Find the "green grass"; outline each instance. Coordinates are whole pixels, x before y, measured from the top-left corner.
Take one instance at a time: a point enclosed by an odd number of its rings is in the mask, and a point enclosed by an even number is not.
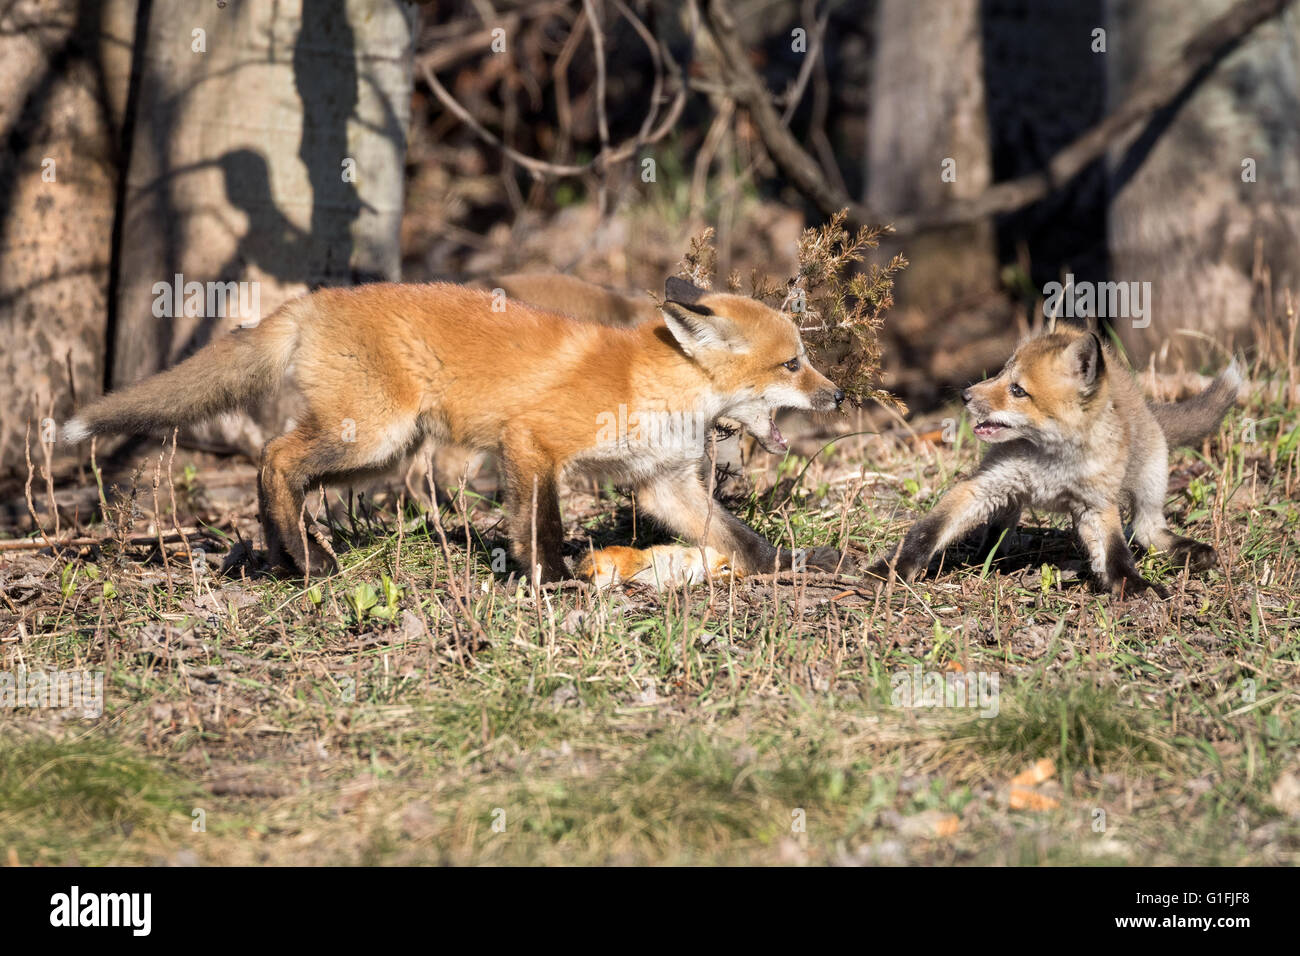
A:
[[[117,848],[136,836],[139,843],[149,843],[158,833],[189,826],[196,788],[164,763],[93,732],[57,739],[41,735],[8,735],[0,741],[0,840],[10,858],[25,863],[57,863],[75,859],[83,864],[114,863]]]
[[[1275,781],[1299,770],[1296,677],[1300,663],[1297,410],[1258,404],[1242,412],[1260,422],[1252,445],[1228,422],[1206,455],[1176,455],[1168,511],[1175,528],[1219,547],[1225,569],[1189,578],[1156,554],[1143,557],[1143,571],[1170,586],[1172,598],[1111,601],[1081,584],[1079,552],[1057,523],[1029,516],[1010,556],[985,565],[964,545],[949,550],[938,573],[878,595],[854,577],[754,579],[679,590],[551,590],[538,595],[491,567],[501,514],[489,500],[472,498],[468,516],[445,508],[446,550],[413,508],[381,496],[356,525],[336,514],[345,570],[323,582],[204,574],[196,591],[181,548],[170,549],[170,575],[151,547],[106,545],[82,556],[19,555],[1,630],[22,623],[23,641],[1,644],[5,667],[82,668],[105,671],[105,715],[90,721],[25,710],[0,735],[0,854],[23,863],[146,863],[178,857],[209,863],[668,863],[1293,864],[1300,861],[1300,824],[1272,801]],[[727,505],[783,545],[841,544],[861,560],[881,553],[976,457],[970,440],[923,455],[903,440],[858,435],[809,460],[792,457]],[[926,674],[998,677],[998,715],[983,719],[970,709],[895,707],[890,680],[918,665]],[[633,521],[621,498],[578,489],[564,503],[572,542],[628,543]],[[1054,762],[1043,810],[1014,809],[1006,799],[1011,778],[1042,757]],[[256,537],[252,489],[239,532]]]

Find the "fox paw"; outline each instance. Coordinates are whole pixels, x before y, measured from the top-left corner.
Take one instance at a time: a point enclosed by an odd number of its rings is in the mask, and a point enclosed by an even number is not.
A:
[[[863,572],[864,576],[867,578],[868,584],[877,586],[882,585],[888,581],[890,576],[890,566],[888,562],[882,559],[878,559],[866,567]]]
[[[1212,569],[1218,565],[1218,555],[1210,545],[1190,539],[1182,539],[1170,549],[1169,556],[1172,564],[1179,569],[1186,567],[1192,574]]]
[[[827,546],[813,547],[802,552],[802,569],[832,572],[843,569],[846,559],[837,548]]]
[[[891,579],[891,560],[884,558],[880,558],[868,565],[864,572],[868,586],[882,587]],[[910,581],[918,575],[919,570],[911,565],[904,557],[900,557],[897,562],[892,565],[892,571],[899,581],[903,582]]]
[[[318,545],[314,541],[309,543],[308,564],[310,575],[314,577],[321,576],[328,576],[337,572],[339,568],[336,556]]]

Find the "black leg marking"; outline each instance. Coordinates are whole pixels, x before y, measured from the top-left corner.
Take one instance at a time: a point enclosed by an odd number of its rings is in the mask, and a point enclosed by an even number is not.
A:
[[[879,559],[867,569],[866,574],[887,581],[891,562],[901,580],[909,580],[927,567],[939,541],[944,524],[944,517],[933,512],[915,523],[908,532],[901,544],[889,559]]]
[[[1147,589],[1152,589],[1161,599],[1169,597],[1168,589],[1141,576],[1127,542],[1121,533],[1115,532],[1107,539],[1106,552],[1105,578],[1101,583],[1117,596],[1133,596]]]
[[[1192,574],[1211,569],[1218,565],[1218,556],[1211,546],[1187,537],[1175,535],[1168,549],[1171,562],[1180,569],[1186,567]]]

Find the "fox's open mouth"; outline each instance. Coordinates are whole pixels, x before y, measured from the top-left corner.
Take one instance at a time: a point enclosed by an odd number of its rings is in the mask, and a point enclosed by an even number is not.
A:
[[[773,454],[785,454],[789,447],[787,438],[783,435],[775,420],[780,408],[768,407],[766,419],[756,416],[733,419],[735,425],[741,427],[767,452]]]
[[[777,425],[774,418],[769,420],[769,430],[766,443],[769,451],[784,451],[788,449],[788,442],[783,435]]]
[[[985,438],[993,436],[1010,427],[1008,424],[992,419],[987,419],[980,422],[974,426],[973,431],[975,435],[981,438]]]

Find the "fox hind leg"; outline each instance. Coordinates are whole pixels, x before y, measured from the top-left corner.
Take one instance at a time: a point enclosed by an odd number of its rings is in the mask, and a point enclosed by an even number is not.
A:
[[[279,436],[264,447],[259,475],[259,509],[268,549],[268,557],[271,563],[295,567],[298,571],[319,574],[329,573],[336,566],[333,557],[313,539],[309,525],[313,523],[303,512],[304,491],[309,479],[304,463],[311,453],[310,437],[297,430]]]
[[[271,441],[264,450],[259,478],[259,501],[271,559],[283,563],[286,554],[299,570],[323,575],[338,567],[333,555],[313,538],[314,522],[302,513],[305,488],[317,483],[337,483],[383,471],[420,439],[418,422],[413,418],[395,423],[351,423],[337,432],[322,428],[312,419]]]
[[[537,573],[542,584],[572,578],[563,558],[564,532],[558,497],[558,482],[553,470],[532,459],[527,452],[520,450],[513,454],[507,449],[504,457],[505,493],[509,538],[512,557],[529,570],[529,580]]]
[[[1169,596],[1166,588],[1141,576],[1128,543],[1124,535],[1118,507],[1113,505],[1103,511],[1081,510],[1074,515],[1076,532],[1088,556],[1094,579],[1098,586],[1116,595],[1126,594],[1132,596],[1149,588],[1162,598]]]
[[[1173,564],[1180,568],[1185,566],[1193,573],[1216,567],[1219,560],[1212,546],[1170,531],[1163,513],[1168,480],[1167,455],[1152,455],[1136,483],[1133,493],[1133,535],[1138,544],[1169,553]]]

